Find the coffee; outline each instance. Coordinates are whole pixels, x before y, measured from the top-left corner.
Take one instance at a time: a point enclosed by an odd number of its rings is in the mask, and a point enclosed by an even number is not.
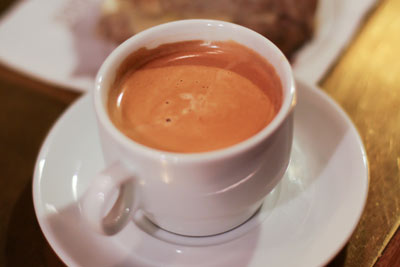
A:
[[[108,110],[111,120],[120,131],[133,140],[146,146],[171,152],[192,153],[209,151],[228,147],[247,139],[257,133],[270,123],[280,109],[282,98],[282,86],[280,80],[273,67],[263,58],[252,50],[232,41],[216,42],[194,41],[181,42],[165,44],[152,49],[142,48],[134,52],[122,63],[117,72],[115,80],[109,91]]]

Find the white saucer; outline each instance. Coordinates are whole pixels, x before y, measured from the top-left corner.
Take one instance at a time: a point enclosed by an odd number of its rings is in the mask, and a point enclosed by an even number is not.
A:
[[[293,152],[289,168],[282,181],[267,198],[259,212],[243,225],[227,233],[211,237],[193,238],[178,236],[159,229],[138,215],[123,231],[112,237],[102,236],[89,229],[82,220],[79,201],[92,176],[104,167],[90,98],[87,94],[74,104],[59,120],[46,139],[36,163],[33,185],[33,195],[36,214],[43,232],[52,247],[62,260],[69,266],[305,266],[321,266],[330,261],[345,244],[355,228],[364,208],[368,190],[368,172],[366,155],[360,137],[348,117],[333,101],[317,88],[298,83],[298,103],[295,114],[295,128]]]

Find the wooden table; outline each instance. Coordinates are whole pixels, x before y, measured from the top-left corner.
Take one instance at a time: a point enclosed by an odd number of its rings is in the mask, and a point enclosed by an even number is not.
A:
[[[400,111],[400,0],[384,0],[370,14],[350,46],[343,54],[327,76],[320,83],[321,88],[334,98],[347,112],[359,130],[367,150],[370,170],[370,189],[366,208],[357,228],[348,243],[328,266],[400,266]],[[0,266],[64,266],[48,244],[39,227],[33,208],[31,188],[33,168],[40,147],[52,125],[60,115],[81,94],[43,83],[0,65],[0,152],[0,167],[2,171],[0,181]],[[11,0],[0,2],[0,10],[5,9]]]

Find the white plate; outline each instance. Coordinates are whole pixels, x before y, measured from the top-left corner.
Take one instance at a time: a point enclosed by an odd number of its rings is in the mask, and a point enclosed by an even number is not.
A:
[[[333,101],[317,88],[298,83],[298,104],[295,111],[294,144],[290,165],[282,181],[266,199],[260,211],[245,224],[227,233],[211,237],[197,238],[182,237],[160,230],[143,219],[140,214],[120,233],[112,237],[102,236],[89,229],[83,221],[80,209],[79,200],[93,175],[104,167],[96,129],[94,113],[89,95],[84,96],[72,106],[59,120],[48,135],[37,160],[33,184],[33,195],[36,214],[43,232],[50,244],[65,263],[71,266],[283,266],[321,266],[330,261],[345,244],[355,228],[364,208],[368,190],[368,171],[365,151],[357,131],[347,116]]]
[[[13,8],[0,19],[0,62],[26,74],[51,83],[78,91],[88,91],[92,88],[95,74],[103,61],[115,46],[111,43],[106,41],[97,35],[95,28],[99,15],[100,0],[20,0],[20,3]],[[320,4],[318,8],[316,33],[314,39],[299,51],[294,62],[294,68],[296,75],[311,84],[318,82],[346,45],[358,27],[361,20],[376,0],[319,0]]]

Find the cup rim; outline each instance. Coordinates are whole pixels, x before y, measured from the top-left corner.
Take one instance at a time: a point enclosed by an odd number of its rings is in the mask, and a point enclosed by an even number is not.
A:
[[[152,158],[160,158],[167,161],[171,160],[175,162],[200,162],[222,159],[240,154],[251,149],[273,134],[285,120],[293,110],[296,103],[296,90],[295,81],[292,69],[287,59],[280,49],[268,39],[262,35],[250,29],[240,25],[224,21],[208,19],[185,19],[161,24],[147,29],[134,35],[125,41],[112,51],[100,67],[95,80],[95,86],[93,94],[94,104],[96,116],[98,121],[114,140],[130,150],[139,153],[144,156]],[[262,40],[283,59],[282,62],[284,72],[288,74],[286,94],[284,92],[282,104],[278,112],[271,122],[260,131],[254,135],[238,143],[228,147],[220,149],[203,152],[187,153],[171,152],[149,147],[134,141],[122,133],[112,122],[104,105],[102,99],[104,78],[107,74],[115,62],[121,63],[123,59],[119,56],[124,52],[133,52],[130,48],[137,40],[145,38],[152,35],[157,32],[164,31],[182,24],[191,25],[206,24],[204,26],[221,27],[250,32],[257,38]]]

